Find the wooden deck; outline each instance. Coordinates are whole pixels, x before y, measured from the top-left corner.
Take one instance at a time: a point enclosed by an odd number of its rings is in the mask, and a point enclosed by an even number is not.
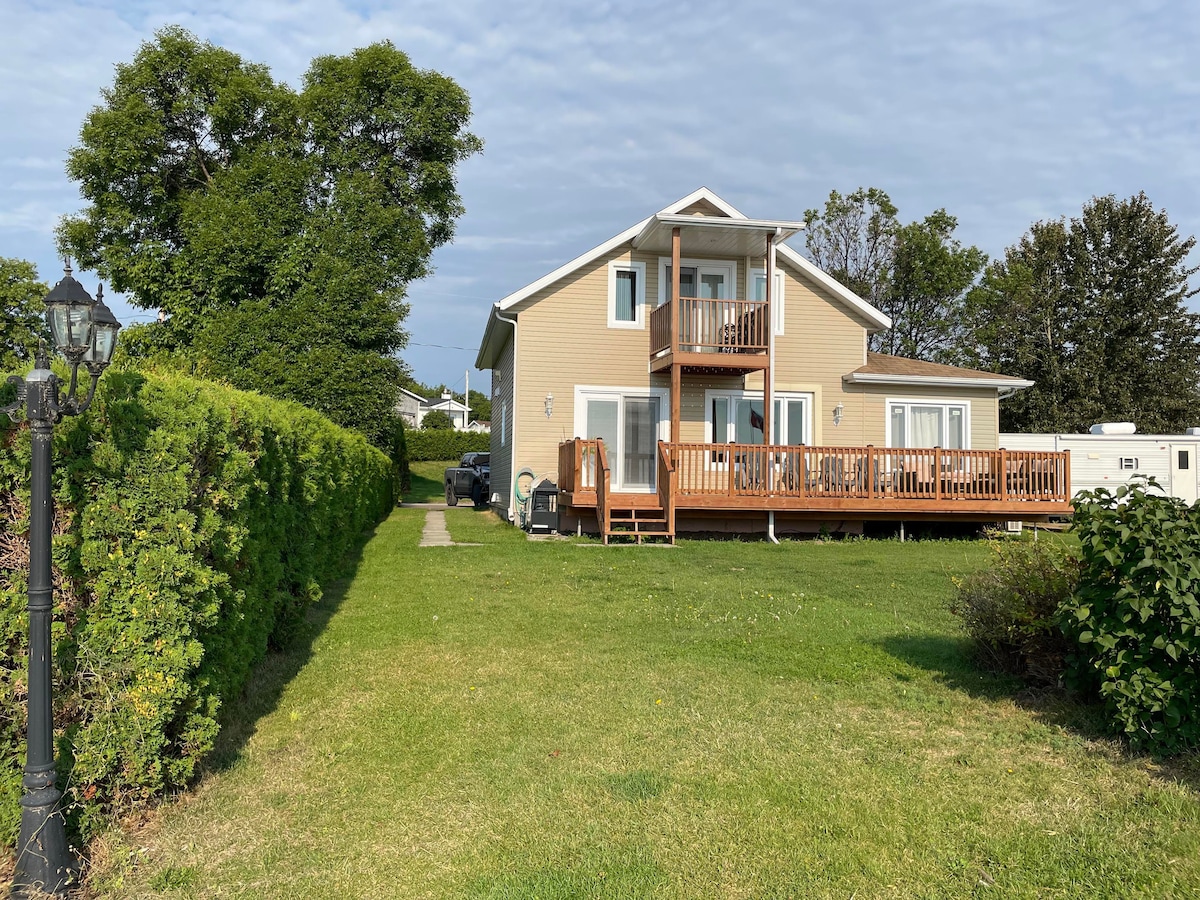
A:
[[[769,366],[769,342],[767,305],[760,301],[718,299],[714,300],[682,297],[678,301],[678,318],[674,317],[676,302],[669,301],[652,311],[650,318],[650,367],[652,372],[667,371],[674,365],[688,372],[704,371],[743,374]],[[672,333],[672,321],[677,321],[676,334]]]
[[[612,473],[602,441],[572,440],[559,445],[560,506],[579,511],[595,509],[602,534],[609,535],[611,510],[658,510],[672,537],[678,513],[719,514],[774,511],[803,517],[875,520],[1001,521],[1008,519],[1038,520],[1071,514],[1069,453],[1039,451],[916,449],[745,445],[659,442],[656,493],[619,493],[612,491]]]

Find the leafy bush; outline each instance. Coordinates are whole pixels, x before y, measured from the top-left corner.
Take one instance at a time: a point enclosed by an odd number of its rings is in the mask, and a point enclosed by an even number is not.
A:
[[[71,817],[86,838],[110,813],[186,784],[216,737],[220,704],[234,701],[268,646],[286,643],[326,581],[337,574],[363,530],[381,519],[395,502],[392,462],[363,439],[305,408],[178,375],[109,372],[88,415],[66,420],[56,428],[54,491],[56,505],[54,666],[60,769]],[[0,816],[0,840],[13,843],[24,750],[29,429],[0,425]]]
[[[1114,494],[1104,489],[1080,493],[1075,500],[1074,527],[1081,541],[1082,569],[1078,594],[1063,610],[1064,627],[1080,643],[1070,665],[1081,682],[1097,685],[1114,725],[1137,748],[1168,755],[1200,744],[1200,503],[1190,507],[1181,500],[1156,492],[1157,484],[1152,480],[1118,488]]]
[[[443,430],[452,428],[453,424],[449,416],[445,411],[439,410],[433,410],[425,414],[421,421],[421,427],[426,430]]]
[[[1078,582],[1079,560],[1059,542],[1054,540],[1030,541],[993,541],[994,559],[990,566],[955,581],[957,590],[949,610],[961,619],[965,630],[975,643],[980,658],[988,668],[1022,675],[1038,683],[1057,683],[1063,673],[1069,644],[1058,623],[1058,608],[1072,596]]]
[[[467,452],[488,452],[490,448],[490,434],[486,433],[435,429],[419,429],[406,434],[408,452],[410,461],[458,460]]]

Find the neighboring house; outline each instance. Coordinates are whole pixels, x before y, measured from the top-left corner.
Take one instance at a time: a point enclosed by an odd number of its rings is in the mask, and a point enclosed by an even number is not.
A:
[[[890,327],[890,319],[782,243],[804,228],[799,222],[748,218],[704,187],[493,305],[475,365],[492,371],[491,504],[512,520],[518,512],[514,484],[522,469],[557,479],[562,528],[672,535],[678,530],[760,532],[862,529],[863,521],[941,519],[980,521],[1043,517],[1067,512],[1067,455],[1049,452],[1010,457],[998,448],[998,406],[1001,398],[1033,384],[1019,378],[867,353],[868,335]]]
[[[419,427],[420,421],[423,417],[423,408],[427,402],[426,399],[406,389],[400,388],[400,395],[394,410],[400,415],[406,428],[414,428]]]
[[[466,429],[467,431],[483,433],[490,432],[491,421],[471,420]]]
[[[425,414],[431,411],[438,410],[446,413],[450,420],[453,428],[460,431],[468,430],[467,425],[469,413],[469,408],[463,404],[453,399],[442,399],[435,403],[429,403],[422,409],[421,418],[423,419]]]

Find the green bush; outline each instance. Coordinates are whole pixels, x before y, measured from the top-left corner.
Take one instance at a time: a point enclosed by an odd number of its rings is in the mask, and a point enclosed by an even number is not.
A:
[[[1057,684],[1064,671],[1068,642],[1058,623],[1059,607],[1070,599],[1076,588],[1079,570],[1078,558],[1057,541],[1002,540],[993,542],[994,557],[990,566],[955,581],[956,593],[949,610],[961,619],[964,629],[974,642],[980,659],[987,668],[1021,675],[1040,684]]]
[[[406,437],[409,457],[411,461],[459,460],[466,452],[488,452],[490,448],[490,434],[483,432],[469,432],[435,429],[419,429],[407,433]]]
[[[1080,683],[1097,686],[1115,728],[1137,748],[1160,754],[1171,754],[1200,745],[1200,508],[1159,492],[1152,478],[1144,483],[1080,493],[1075,499],[1074,528],[1081,542],[1082,568],[1079,588],[1074,600],[1063,608],[1063,626],[1080,644],[1070,664]]]
[[[108,373],[90,412],[56,427],[54,493],[57,510],[53,557],[56,570],[55,687],[61,779],[72,820],[86,838],[114,812],[189,783],[198,760],[213,746],[221,703],[234,701],[267,648],[287,642],[327,580],[337,575],[362,532],[385,516],[395,501],[392,462],[357,433],[343,430],[309,409],[174,374]],[[24,753],[29,430],[0,425],[0,753],[0,841],[14,842]]]

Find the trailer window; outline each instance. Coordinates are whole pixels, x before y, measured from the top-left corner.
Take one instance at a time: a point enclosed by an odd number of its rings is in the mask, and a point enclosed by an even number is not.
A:
[[[1138,466],[1138,462],[1137,458],[1129,457],[1122,457],[1119,461],[1119,466],[1121,470],[1135,470]]]
[[[1186,450],[1177,450],[1178,458],[1178,464],[1177,468],[1182,471],[1190,469],[1190,451]]]

